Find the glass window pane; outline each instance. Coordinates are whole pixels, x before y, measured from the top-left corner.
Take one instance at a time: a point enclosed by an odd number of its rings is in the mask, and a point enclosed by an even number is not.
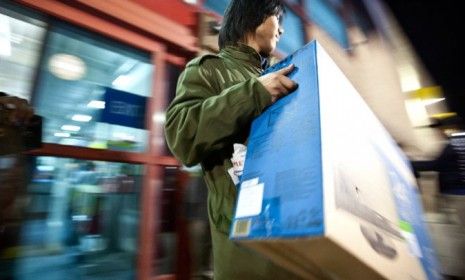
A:
[[[192,279],[201,274],[206,279],[210,276],[209,280],[213,278],[211,240],[207,205],[208,189],[204,180],[201,174],[201,170],[200,166],[188,168],[182,168],[181,173],[184,177],[185,186],[182,186],[182,204],[185,210],[185,220],[187,224],[189,243],[189,248],[191,263],[191,267]]]
[[[25,16],[7,8],[0,6],[0,91],[29,100],[30,100],[34,75],[38,65],[40,53],[42,47],[46,24],[42,21]]]
[[[30,177],[29,184],[25,183],[24,192],[17,187],[13,186],[17,191],[12,203],[13,207],[1,209],[10,209],[6,230],[2,234],[2,240],[0,266],[0,279],[134,279],[138,246],[140,206],[140,193],[142,185],[143,169],[141,165],[110,162],[77,160],[76,159],[49,157],[37,157],[32,159],[29,171],[25,177]],[[10,167],[10,177],[22,175]]]
[[[301,19],[297,15],[287,8],[285,13],[284,18],[282,25],[283,25],[284,33],[279,42],[277,47],[280,51],[286,53],[284,54],[289,54],[295,51],[301,47],[305,44],[304,36],[304,32],[303,25]]]
[[[179,184],[179,180],[177,174],[177,168],[166,167],[168,168],[163,168],[163,182],[160,202],[160,209],[161,213],[159,223],[160,227],[156,244],[154,244],[157,254],[155,257],[154,267],[153,268],[157,275],[172,274],[176,272],[177,249],[178,245],[177,240],[178,240],[176,228],[177,219],[178,217],[176,207],[179,207],[176,204],[176,190],[178,190]]]
[[[45,142],[96,148],[141,152],[146,150],[148,133],[145,129],[145,106],[147,98],[151,95],[152,82],[154,67],[150,61],[150,54],[131,48],[67,25],[61,24],[53,27],[49,32],[41,65],[37,88],[36,111],[45,118],[43,137]]]
[[[208,190],[201,174],[200,166],[196,166],[190,168],[164,167],[163,184],[161,198],[161,207],[160,228],[159,237],[157,241],[157,255],[154,264],[154,270],[157,275],[175,273],[179,262],[184,266],[191,265],[185,270],[190,270],[192,276],[188,279],[212,279],[212,256],[210,230],[208,218],[207,202]],[[181,255],[177,255],[176,252],[181,252]],[[182,238],[183,242],[177,243]],[[188,251],[189,255],[184,254]]]

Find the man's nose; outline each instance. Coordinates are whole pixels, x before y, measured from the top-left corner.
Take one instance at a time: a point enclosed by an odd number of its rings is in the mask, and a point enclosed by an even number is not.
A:
[[[281,27],[279,27],[278,30],[278,32],[280,36],[284,33],[284,29]]]

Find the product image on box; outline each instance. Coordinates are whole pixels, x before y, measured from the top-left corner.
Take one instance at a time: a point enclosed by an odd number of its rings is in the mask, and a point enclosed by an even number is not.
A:
[[[398,221],[393,199],[391,196],[376,197],[380,193],[391,193],[390,189],[380,190],[382,188],[389,188],[390,182],[386,168],[381,164],[381,160],[369,143],[364,146],[365,152],[365,161],[369,166],[358,164],[341,164],[334,166],[335,190],[335,198],[336,208],[347,211],[368,223],[359,226],[363,235],[368,241],[371,247],[378,253],[388,258],[396,258],[397,252],[392,239],[402,240],[402,236],[396,225],[393,221]],[[363,170],[370,170],[370,176],[352,176],[358,172],[363,174]],[[391,200],[387,203],[379,200]],[[350,163],[350,158],[345,160]]]
[[[306,279],[440,279],[439,271],[434,249],[423,221],[423,214],[415,180],[406,157],[352,85],[321,45],[314,40],[266,71],[275,71],[292,63],[296,67],[289,77],[300,85],[296,91],[277,101],[253,121],[247,145],[247,150],[230,237],[239,244],[250,248]]]

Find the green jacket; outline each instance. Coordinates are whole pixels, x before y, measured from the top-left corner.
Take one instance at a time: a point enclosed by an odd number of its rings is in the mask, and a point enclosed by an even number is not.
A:
[[[178,80],[176,96],[167,110],[165,129],[166,139],[171,150],[178,159],[187,166],[201,164],[204,178],[208,188],[208,210],[212,236],[215,279],[276,279],[294,279],[292,275],[271,263],[260,256],[231,242],[228,237],[237,195],[236,187],[227,172],[232,166],[231,159],[234,143],[246,143],[252,120],[272,103],[270,95],[257,78],[262,71],[260,55],[253,49],[245,45],[223,48],[218,55],[207,55],[199,57],[189,62]]]
[[[228,47],[224,49],[217,55],[206,55],[195,59],[188,63],[178,81],[176,97],[168,108],[165,127],[166,137],[169,147],[177,158],[183,163],[188,166],[201,163],[202,168],[209,191],[210,220],[218,230],[224,233],[229,233],[233,208],[236,198],[236,187],[233,183],[227,171],[232,165],[230,159],[233,154],[233,143],[244,143],[248,135],[251,121],[262,112],[265,107],[271,104],[271,96],[256,78],[262,72],[259,54],[248,46],[242,45],[238,47]]]

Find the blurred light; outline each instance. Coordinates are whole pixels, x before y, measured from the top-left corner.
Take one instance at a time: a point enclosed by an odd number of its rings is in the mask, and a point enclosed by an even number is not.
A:
[[[10,34],[10,42],[16,44],[20,44],[24,41],[23,40],[24,37],[18,34]]]
[[[430,118],[428,114],[428,112],[426,108],[419,98],[415,98],[417,99],[407,99],[405,102],[405,107],[412,124],[414,127],[418,127],[427,126],[430,122]]]
[[[127,86],[130,83],[131,79],[128,75],[121,75],[117,77],[112,83],[113,86],[123,88]]]
[[[62,221],[58,221],[56,220],[54,221],[47,221],[47,226],[52,227],[59,227],[63,226],[63,222]]]
[[[163,124],[165,122],[166,118],[166,116],[164,112],[158,112],[153,115],[153,118],[152,118],[155,123],[158,123]]]
[[[441,119],[449,118],[453,117],[457,115],[455,112],[448,112],[444,113],[440,113],[432,114],[431,116],[432,118]]]
[[[63,130],[76,132],[80,130],[80,127],[75,125],[64,125],[60,128]]]
[[[105,107],[105,102],[103,101],[94,100],[90,101],[87,105],[87,107],[99,109],[104,109]]]
[[[95,141],[91,142],[88,146],[89,148],[98,149],[107,149],[108,147],[106,141]]]
[[[53,134],[55,135],[53,136],[60,137],[69,137],[71,136],[70,133],[64,132],[57,132]]]
[[[183,165],[181,168],[182,171],[193,173],[197,173],[202,171],[201,167],[199,164],[191,167],[188,167]]]
[[[91,219],[86,215],[72,215],[72,220],[75,221],[87,221]]]
[[[79,80],[85,75],[86,71],[86,65],[84,61],[80,58],[76,56],[68,54],[60,53],[52,56],[49,61],[48,67],[52,74],[59,78],[66,80]]]
[[[422,87],[421,86],[417,72],[415,69],[412,65],[404,65],[406,66],[399,67],[399,75],[401,84],[401,88],[403,92],[407,92],[417,90]]]
[[[11,36],[10,29],[9,18],[3,15],[0,15],[0,56],[4,56],[7,57],[11,56],[11,39],[10,34]]]
[[[74,121],[83,122],[89,122],[92,118],[92,116],[79,114],[76,114],[72,116],[72,120]]]
[[[185,3],[192,4],[197,4],[197,0],[184,0]]]
[[[446,99],[444,98],[435,98],[431,99],[427,99],[422,101],[425,106],[428,106],[442,101]]]
[[[136,137],[132,135],[122,132],[117,132],[113,133],[113,135],[114,138],[119,140],[134,141],[136,140]]]
[[[85,140],[72,138],[62,138],[59,142],[59,144],[68,145],[81,146],[85,146],[86,142]]]
[[[450,135],[454,137],[465,136],[465,132],[460,132],[458,133],[453,133]]]
[[[55,170],[55,167],[54,166],[46,165],[38,165],[37,168],[38,171],[45,172],[50,172]]]

